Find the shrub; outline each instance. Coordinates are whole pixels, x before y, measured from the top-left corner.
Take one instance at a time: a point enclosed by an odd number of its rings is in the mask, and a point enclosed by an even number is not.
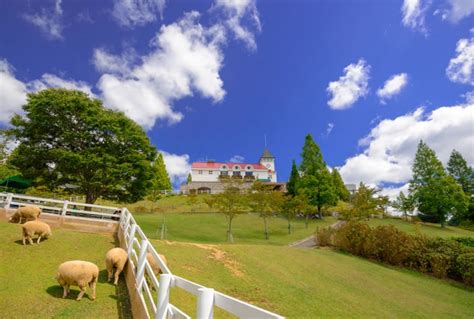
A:
[[[465,283],[469,285],[474,285],[474,252],[470,252],[468,253],[462,254],[457,257],[456,262],[457,270],[460,274],[463,281]]]
[[[446,278],[450,269],[451,265],[451,256],[441,253],[436,252],[428,254],[428,259],[429,257],[431,271],[434,276],[438,278]]]
[[[369,257],[367,250],[367,244],[371,235],[371,228],[365,223],[351,221],[347,223],[337,230],[334,237],[334,244],[340,249],[351,253],[360,256]]]
[[[408,244],[410,240],[410,236],[409,236],[392,225],[387,226],[379,226],[372,230],[372,235],[366,249],[369,255],[379,261],[386,262],[393,265],[402,265],[407,260],[409,255]]]
[[[335,231],[334,229],[330,227],[326,227],[321,229],[316,232],[315,237],[315,242],[316,242],[318,246],[332,246],[333,244],[333,235]]]
[[[474,247],[474,238],[470,237],[455,237],[451,239],[462,244],[469,247]]]

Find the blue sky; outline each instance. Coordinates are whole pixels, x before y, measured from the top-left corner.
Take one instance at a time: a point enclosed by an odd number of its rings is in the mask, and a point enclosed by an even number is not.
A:
[[[345,182],[357,183],[362,181],[385,188],[390,195],[406,187],[416,146],[421,137],[446,161],[453,147],[461,152],[470,164],[474,165],[474,0],[341,1],[263,1],[241,0],[187,1],[144,0],[140,1],[0,0],[0,125],[5,126],[13,112],[20,112],[26,92],[57,86],[81,89],[102,100],[107,107],[120,109],[144,127],[154,144],[164,153],[168,168],[176,183],[185,178],[190,162],[208,159],[226,161],[238,155],[248,162],[257,161],[264,148],[264,134],[271,152],[275,155],[279,181],[287,181],[292,159],[298,160],[305,134],[311,133],[321,147],[328,166],[339,167]]]

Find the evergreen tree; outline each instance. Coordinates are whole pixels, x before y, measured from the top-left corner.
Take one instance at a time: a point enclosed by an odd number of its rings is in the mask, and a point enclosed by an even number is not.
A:
[[[443,227],[449,215],[454,215],[461,216],[467,211],[468,200],[462,189],[451,176],[447,176],[441,163],[436,156],[435,152],[428,147],[423,141],[420,140],[412,169],[413,173],[412,179],[410,182],[410,192],[413,197],[415,205],[418,209],[420,213],[420,218],[425,221],[440,223]]]
[[[414,209],[412,196],[406,196],[401,190],[395,201],[392,202],[392,207],[400,211],[404,214],[406,220],[408,220],[408,214],[412,212]]]
[[[153,182],[153,189],[161,192],[162,191],[171,191],[172,189],[172,185],[168,174],[166,168],[163,156],[160,152],[153,164],[154,177]]]
[[[302,156],[302,161],[300,167],[300,171],[302,172],[302,176],[298,185],[298,193],[303,193],[308,197],[310,204],[316,207],[319,217],[322,218],[321,212],[322,208],[336,204],[338,198],[333,183],[332,177],[323,159],[323,157],[319,147],[314,141],[311,135],[309,134],[305,137],[305,142],[301,156]]]
[[[292,167],[289,180],[287,184],[287,191],[292,197],[296,196],[297,192],[297,188],[300,176],[296,165],[295,160],[293,160],[292,163]]]
[[[192,182],[192,177],[190,173],[189,173],[187,178],[187,182],[188,184]]]
[[[447,170],[450,176],[452,176],[456,181],[462,188],[465,194],[469,199],[469,207],[466,213],[461,216],[456,216],[460,220],[469,220],[474,222],[474,172],[472,168],[468,166],[466,161],[461,154],[455,150],[453,150],[447,165]]]
[[[346,203],[349,199],[350,194],[345,185],[337,169],[333,168],[331,173],[334,187],[339,200],[346,201]]]
[[[352,206],[351,213],[352,217],[356,217],[359,219],[368,218],[372,215],[379,214],[381,211],[378,198],[375,197],[378,191],[374,188],[367,186],[361,182],[357,190],[354,194],[352,200]]]

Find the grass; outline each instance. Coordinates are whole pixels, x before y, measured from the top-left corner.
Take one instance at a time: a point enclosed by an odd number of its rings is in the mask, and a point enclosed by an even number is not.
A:
[[[30,245],[22,246],[21,241],[21,229],[19,224],[10,224],[2,222],[0,226],[0,232],[2,239],[0,243],[0,318],[130,318],[127,290],[122,277],[118,287],[106,282],[107,274],[105,267],[104,257],[107,250],[115,246],[113,237],[109,235],[81,233],[59,229],[53,229],[53,236],[38,245]],[[92,301],[88,298],[90,291],[89,288],[80,302],[74,300],[79,292],[78,287],[71,287],[71,291],[67,299],[62,299],[62,289],[57,282],[55,277],[59,264],[65,261],[75,259],[86,260],[97,264],[101,270],[99,281],[97,285],[97,299]]]
[[[227,222],[225,215],[216,213],[168,213],[166,214],[133,214],[136,220],[142,229],[149,238],[159,239],[161,226],[164,217],[166,222],[168,240],[205,243],[226,243]],[[234,243],[258,244],[279,245],[286,245],[295,241],[311,236],[315,232],[317,227],[326,227],[337,221],[334,218],[328,217],[321,220],[310,220],[308,228],[306,228],[302,220],[296,220],[292,222],[293,233],[288,235],[287,228],[287,222],[284,218],[274,217],[269,219],[269,240],[264,239],[263,219],[256,214],[243,214],[236,217],[233,222]]]
[[[471,318],[474,311],[474,296],[472,290],[459,284],[440,280],[415,272],[387,267],[356,257],[324,249],[297,249],[283,246],[251,245],[211,245],[171,242],[164,242],[156,240],[154,244],[160,252],[166,255],[173,273],[262,307],[290,318],[340,317],[369,318]],[[173,290],[171,301],[189,314],[195,314],[195,300],[187,294]],[[215,317],[227,318],[222,312]]]
[[[474,232],[464,229],[456,227],[447,226],[443,229],[439,224],[427,223],[415,223],[407,222],[403,219],[391,218],[379,219],[370,219],[368,223],[371,226],[375,227],[381,225],[393,225],[399,229],[411,234],[422,234],[433,237],[441,237],[445,238],[454,237],[474,237]]]

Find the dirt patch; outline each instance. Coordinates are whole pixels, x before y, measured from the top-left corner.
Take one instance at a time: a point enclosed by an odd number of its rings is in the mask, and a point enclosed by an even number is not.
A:
[[[243,267],[236,261],[226,252],[222,250],[216,245],[207,244],[189,243],[179,243],[181,244],[194,246],[206,250],[210,252],[209,258],[214,260],[224,265],[224,267],[228,269],[233,275],[240,278],[244,277],[244,274],[241,269]],[[168,241],[164,241],[168,245],[173,245],[177,242]]]

